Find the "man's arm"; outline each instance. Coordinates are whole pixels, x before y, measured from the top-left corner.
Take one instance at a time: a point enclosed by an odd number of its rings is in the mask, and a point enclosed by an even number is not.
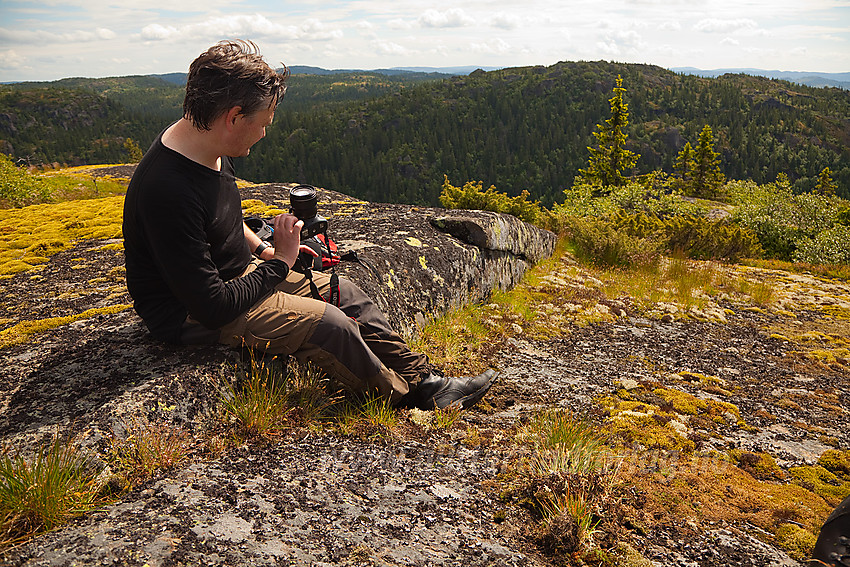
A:
[[[256,235],[256,233],[252,230],[243,222],[243,231],[251,252],[255,252],[261,243],[265,243]],[[262,260],[270,260],[274,257],[275,247],[266,245],[268,246],[258,257]]]

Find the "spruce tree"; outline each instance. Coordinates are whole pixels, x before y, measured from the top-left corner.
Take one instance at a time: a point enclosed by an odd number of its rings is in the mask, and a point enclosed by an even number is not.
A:
[[[592,132],[597,141],[597,147],[588,147],[590,154],[588,168],[579,170],[580,176],[584,182],[606,186],[621,186],[625,184],[627,178],[622,174],[635,166],[639,155],[625,148],[625,144],[627,137],[625,130],[628,125],[628,106],[623,97],[626,89],[622,87],[622,77],[618,75],[614,89],[614,96],[609,99],[611,116],[604,124],[598,124],[599,132]]]
[[[684,194],[691,194],[692,190],[692,175],[694,152],[690,143],[691,142],[687,142],[676,158],[675,167],[675,172],[678,177],[677,186]]]
[[[825,167],[822,171],[819,176],[815,189],[818,194],[829,196],[834,196],[835,192],[836,186],[831,177],[831,172],[829,167]]]
[[[699,197],[710,198],[720,198],[720,190],[725,182],[725,177],[720,170],[719,154],[714,149],[713,134],[710,125],[705,125],[699,137],[697,148],[693,152],[691,179],[692,194]]]

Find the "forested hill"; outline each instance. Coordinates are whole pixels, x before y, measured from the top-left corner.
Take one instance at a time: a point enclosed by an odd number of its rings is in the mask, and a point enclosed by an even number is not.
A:
[[[513,68],[439,80],[425,74],[392,76],[365,72],[329,75],[296,75],[267,135],[237,167],[239,176],[256,181],[296,181],[312,183],[376,201],[436,204],[444,173],[454,184],[476,179],[514,195],[525,189],[548,204],[557,199],[586,162],[596,125],[609,117],[609,100],[617,74],[622,76],[630,112],[629,147],[641,155],[634,174],[660,169],[670,172],[676,156],[687,141],[694,145],[704,125],[712,127],[726,177],[765,183],[786,172],[797,191],[810,191],[822,169],[829,166],[840,196],[850,197],[850,92],[832,88],[811,88],[782,81],[742,75],[705,78],[677,74],[655,66],[598,62],[564,62],[548,67]],[[66,82],[0,87],[0,150],[36,162],[93,163],[127,161],[123,138],[132,137],[143,149],[157,132],[180,114],[181,86],[148,77],[123,86],[118,78],[96,86]]]
[[[670,172],[676,156],[687,141],[694,145],[704,125],[712,126],[726,177],[768,182],[784,171],[799,190],[810,190],[824,167],[830,167],[840,194],[850,198],[850,93],[837,89],[816,89],[775,80],[741,75],[705,78],[676,74],[654,66],[597,62],[566,62],[547,67],[515,68],[474,74],[422,85],[393,96],[329,111],[319,107],[307,113],[280,112],[267,137],[241,165],[240,174],[254,180],[291,180],[320,184],[372,200],[435,203],[445,173],[456,184],[476,179],[514,195],[525,189],[547,203],[557,199],[587,160],[595,126],[610,116],[609,101],[616,75],[622,75],[630,112],[629,147],[640,154],[637,173],[660,169]]]

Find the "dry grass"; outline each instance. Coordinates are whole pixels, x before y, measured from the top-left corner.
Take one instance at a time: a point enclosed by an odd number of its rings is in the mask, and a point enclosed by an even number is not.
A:
[[[143,417],[133,417],[124,421],[124,437],[113,436],[111,443],[111,457],[120,473],[131,486],[149,480],[156,472],[170,470],[182,464],[190,455],[194,447],[194,441],[190,434],[180,427],[162,423],[153,424]]]
[[[226,420],[236,424],[238,436],[243,440],[276,436],[295,426],[309,426],[321,420],[331,417],[331,408],[340,401],[340,397],[329,391],[328,379],[317,369],[311,366],[305,366],[283,357],[259,358],[252,351],[245,373],[237,369],[237,374],[243,376],[235,384],[227,383],[221,397],[222,410]]]
[[[99,476],[102,468],[73,441],[56,439],[49,445],[41,447],[32,459],[28,459],[20,455],[12,455],[7,452],[0,457],[0,548],[24,540],[38,533],[50,530],[106,502]]]

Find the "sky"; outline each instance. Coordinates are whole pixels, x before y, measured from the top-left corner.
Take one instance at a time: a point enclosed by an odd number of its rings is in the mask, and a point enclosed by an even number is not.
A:
[[[464,66],[501,67],[554,64],[559,61],[594,60],[655,64],[662,67],[733,68],[822,72],[850,72],[850,0],[459,0],[443,3],[438,0],[178,0],[0,0],[0,82],[61,79],[68,77],[100,77],[185,72],[193,59],[216,41],[237,38],[254,41],[270,65],[309,65],[332,69],[368,69],[417,66],[438,67]]]

